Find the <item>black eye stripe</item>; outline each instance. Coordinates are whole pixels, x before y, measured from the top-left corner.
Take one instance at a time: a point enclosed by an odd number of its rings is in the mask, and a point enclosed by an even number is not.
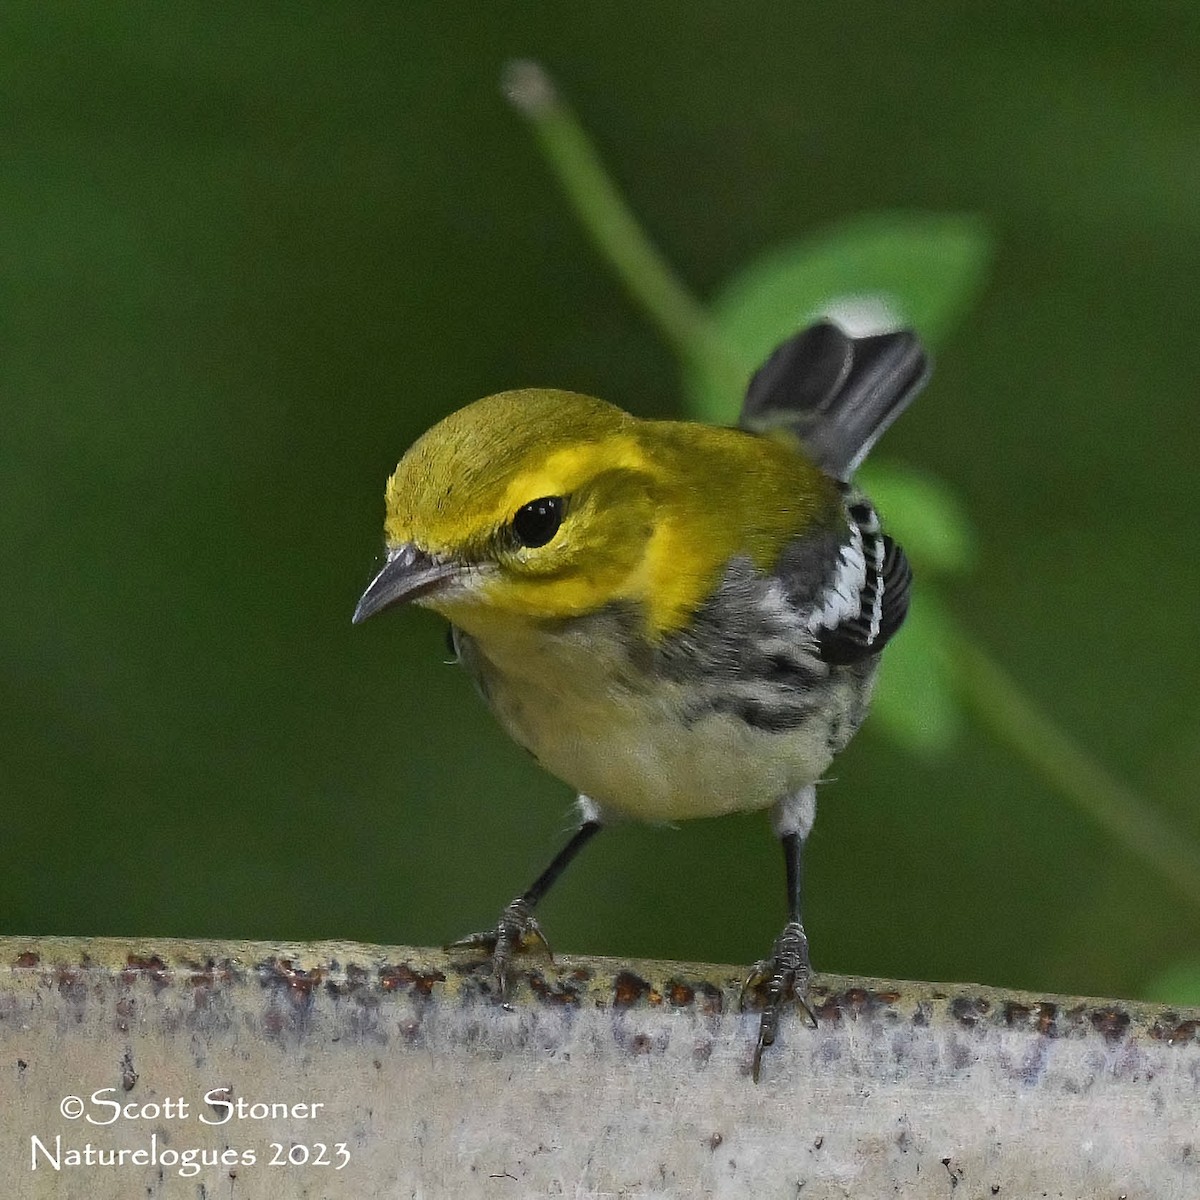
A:
[[[557,532],[561,524],[564,510],[563,497],[552,496],[537,499],[522,506],[513,517],[512,528],[517,540],[525,547],[536,548],[547,544]]]

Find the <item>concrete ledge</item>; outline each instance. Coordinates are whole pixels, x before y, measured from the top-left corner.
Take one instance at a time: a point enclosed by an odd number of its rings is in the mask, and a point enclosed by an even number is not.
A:
[[[1200,1195],[1200,1011],[952,986],[820,976],[812,993],[819,1029],[788,1019],[756,1087],[748,1077],[757,1017],[737,1012],[738,970],[697,964],[532,958],[507,1010],[490,998],[484,965],[433,950],[338,943],[295,945],[143,939],[0,938],[0,1171],[5,1197],[182,1198],[639,1196],[965,1197],[1117,1197],[1193,1200]]]

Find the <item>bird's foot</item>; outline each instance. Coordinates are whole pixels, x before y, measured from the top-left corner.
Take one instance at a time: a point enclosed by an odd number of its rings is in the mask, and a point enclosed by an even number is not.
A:
[[[811,975],[807,938],[800,921],[790,921],[775,941],[771,956],[755,964],[743,985],[740,1004],[744,1007],[747,992],[752,991],[762,994],[762,1007],[759,1033],[753,1059],[752,1074],[754,1081],[758,1083],[763,1052],[775,1042],[781,1014],[786,1004],[795,1001],[804,1011],[815,1029],[817,1025],[816,1016],[806,999]]]
[[[540,946],[553,962],[553,953],[529,902],[523,897],[518,897],[505,907],[495,928],[468,935],[449,944],[447,950],[470,948],[484,950],[492,956],[492,977],[498,998],[505,1003],[507,999],[510,964],[514,955],[528,949]]]

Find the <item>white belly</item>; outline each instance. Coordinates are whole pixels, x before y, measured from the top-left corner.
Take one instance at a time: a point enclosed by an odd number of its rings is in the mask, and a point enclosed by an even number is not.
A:
[[[684,692],[680,684],[642,678],[631,680],[627,665],[569,643],[525,644],[518,653],[497,653],[464,640],[459,652],[504,728],[551,772],[608,811],[645,821],[664,822],[766,808],[818,779],[850,732],[848,712],[861,706],[861,683],[831,681],[818,712],[798,728],[768,733],[724,712],[713,712],[684,721]],[[845,729],[845,735],[830,739],[831,726]]]
[[[726,714],[713,714],[687,726],[661,713],[647,713],[644,720],[614,721],[600,737],[586,729],[572,728],[566,737],[561,727],[531,747],[544,766],[607,810],[642,820],[664,822],[765,808],[817,779],[833,757],[826,745],[826,723],[815,721],[787,734],[761,732]]]

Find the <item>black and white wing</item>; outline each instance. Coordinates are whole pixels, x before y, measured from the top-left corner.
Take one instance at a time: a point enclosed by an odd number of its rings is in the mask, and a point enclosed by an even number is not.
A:
[[[820,660],[831,665],[853,664],[878,654],[899,629],[907,613],[912,579],[909,563],[899,544],[882,532],[874,507],[863,495],[846,489],[844,508],[846,524],[841,531],[827,530],[818,535],[802,535],[786,548],[774,572],[792,610],[797,614]]]
[[[895,420],[927,381],[931,365],[915,333],[905,330],[860,337],[850,336],[832,323],[822,322],[810,326],[780,345],[751,379],[739,421],[740,427],[760,434],[785,429],[797,436],[815,462],[830,476],[847,482],[886,428]]]
[[[850,664],[879,653],[901,626],[908,609],[912,577],[910,565],[900,545],[881,531],[875,510],[865,498],[857,497],[848,503],[851,537],[841,546],[834,574],[823,596],[819,596],[807,621],[817,640],[821,659],[832,664]]]

